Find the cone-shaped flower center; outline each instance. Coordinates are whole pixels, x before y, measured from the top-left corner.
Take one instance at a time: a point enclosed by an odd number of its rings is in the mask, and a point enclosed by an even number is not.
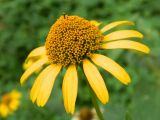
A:
[[[85,57],[89,56],[91,52],[93,52],[99,48],[99,44],[103,37],[99,29],[94,25],[90,22],[84,19],[77,16],[69,16],[65,15],[67,16],[61,16],[53,25],[50,30],[47,37],[45,45],[47,53],[48,59],[49,57],[50,62],[63,65],[73,64],[80,63]]]

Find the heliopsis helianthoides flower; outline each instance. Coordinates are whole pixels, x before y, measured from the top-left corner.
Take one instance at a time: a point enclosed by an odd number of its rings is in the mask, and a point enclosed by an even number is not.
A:
[[[0,117],[6,117],[12,113],[17,110],[20,104],[20,100],[21,94],[19,91],[13,90],[9,93],[4,94],[1,98],[0,96]]]
[[[73,16],[63,15],[54,23],[49,32],[44,45],[37,48],[32,51],[27,57],[26,62],[33,61],[28,67],[22,76],[20,81],[23,85],[28,78],[28,77],[40,68],[45,65],[45,68],[41,72],[35,81],[33,85],[31,90],[30,95],[32,102],[36,102],[38,106],[44,106],[48,100],[56,78],[59,73],[64,66],[67,69],[63,79],[62,90],[64,101],[64,105],[67,113],[73,113],[74,111],[78,88],[78,78],[77,67],[78,65],[82,66],[85,75],[92,89],[101,102],[104,104],[108,102],[109,97],[107,89],[103,79],[95,65],[100,66],[115,77],[121,82],[126,85],[130,82],[130,78],[126,71],[118,64],[108,57],[97,53],[97,50],[120,49],[120,48],[136,50],[145,53],[149,53],[149,48],[141,43],[128,39],[131,38],[143,38],[143,36],[140,32],[133,30],[120,30],[106,34],[106,32],[115,27],[125,25],[135,25],[129,21],[119,21],[111,23],[105,26],[100,29],[100,24],[94,21],[89,21],[77,16]]]
[[[91,109],[87,107],[84,107],[79,110],[79,111],[74,114],[72,120],[99,120],[99,118],[98,117],[95,109]]]

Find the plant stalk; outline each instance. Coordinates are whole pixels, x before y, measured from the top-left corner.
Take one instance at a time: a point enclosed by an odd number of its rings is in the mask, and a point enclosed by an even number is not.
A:
[[[96,99],[97,99],[94,92],[88,83],[89,90],[91,95],[93,105],[94,105],[96,112],[99,118],[99,120],[104,120],[102,113],[100,110],[100,108]]]

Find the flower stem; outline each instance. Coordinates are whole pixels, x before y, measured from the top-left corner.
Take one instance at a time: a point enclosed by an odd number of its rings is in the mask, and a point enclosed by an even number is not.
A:
[[[95,108],[97,114],[99,118],[99,120],[104,120],[103,116],[100,110],[98,103],[96,99],[97,99],[94,92],[93,91],[89,84],[88,83],[90,93],[91,93],[92,102]]]

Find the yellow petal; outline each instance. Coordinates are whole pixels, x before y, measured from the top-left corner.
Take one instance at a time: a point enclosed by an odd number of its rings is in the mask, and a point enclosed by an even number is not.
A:
[[[11,98],[18,99],[21,97],[21,94],[22,96],[21,92],[15,90],[11,90],[13,91],[9,94],[13,97]]]
[[[25,70],[29,68],[35,61],[31,59],[29,60],[27,59],[23,64],[23,69]]]
[[[47,56],[45,55],[37,57],[35,57],[27,58],[23,64],[23,69],[26,70],[27,69],[33,64],[40,59],[44,58],[45,56],[47,59]],[[41,66],[39,69],[35,71],[35,73],[39,73],[42,68]]]
[[[91,20],[91,22],[90,20],[91,24],[95,25],[97,28],[101,23],[95,20]]]
[[[40,68],[41,66],[48,62],[48,59],[47,58],[44,58],[40,59],[30,66],[23,74],[20,80],[22,86],[24,83],[30,75]]]
[[[10,113],[10,111],[8,107],[4,104],[0,104],[0,116],[3,116],[1,117],[6,118]]]
[[[47,75],[48,76],[45,76],[42,82],[40,87],[38,96],[37,97],[37,105],[43,107],[46,103],[48,100],[48,99],[50,96],[54,83],[55,80],[57,76],[60,71],[62,66],[60,65],[53,65],[49,66],[52,67],[52,68]]]
[[[109,98],[108,92],[103,79],[98,70],[90,61],[86,59],[86,60],[83,61],[83,66],[84,72],[91,87],[101,102],[104,104],[108,102]]]
[[[109,34],[104,37],[103,41],[120,40],[120,39],[133,38],[143,38],[143,36],[140,32],[133,30],[118,30],[120,31],[116,31]]]
[[[102,34],[103,33],[115,27],[125,25],[134,25],[134,23],[129,21],[116,21],[118,22],[113,22],[105,26],[101,29]]]
[[[37,48],[33,50],[32,50],[26,59],[23,65],[23,68],[26,69],[30,67],[34,62],[44,57],[48,57],[46,55],[46,51],[44,46],[42,46]]]
[[[38,95],[43,81],[51,70],[52,70],[54,65],[49,65],[51,66],[46,67],[40,74],[35,81],[33,85],[30,93],[30,97],[33,103],[36,101]]]
[[[14,111],[17,110],[20,104],[20,100],[15,99],[11,101],[9,105],[10,110]]]
[[[115,41],[106,43],[101,46],[101,48],[106,49],[117,49],[121,48],[128,49],[133,49],[141,52],[148,53],[149,53],[150,49],[145,45],[138,42],[127,40],[118,40],[120,41]]]
[[[27,58],[35,57],[43,55],[46,53],[45,47],[44,46],[40,46],[42,47],[39,47],[31,51]]]
[[[97,54],[93,54],[91,58],[93,62],[107,71],[117,78],[118,80],[127,85],[129,82],[130,84],[130,78],[127,72],[119,65],[111,59],[103,55]]]
[[[63,82],[62,89],[64,101],[64,105],[67,112],[68,113],[69,113],[73,114],[74,112],[77,95],[78,89],[78,79],[76,67],[75,65],[70,65],[67,70],[64,77]]]

